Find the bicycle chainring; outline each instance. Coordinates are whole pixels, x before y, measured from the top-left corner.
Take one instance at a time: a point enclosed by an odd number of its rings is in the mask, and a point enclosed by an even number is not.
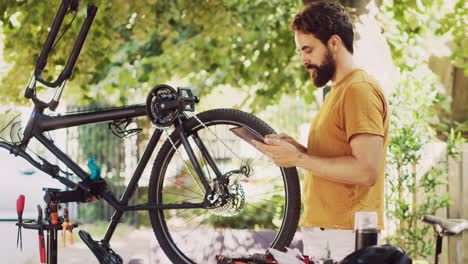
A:
[[[162,84],[163,85],[158,85],[151,90],[147,97],[146,105],[146,109],[147,115],[151,122],[155,125],[159,127],[166,127],[172,125],[176,119],[180,114],[182,110],[182,101],[180,97],[175,89],[168,85]]]

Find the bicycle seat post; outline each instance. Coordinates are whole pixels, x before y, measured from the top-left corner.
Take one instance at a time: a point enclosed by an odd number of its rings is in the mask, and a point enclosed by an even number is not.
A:
[[[440,233],[436,231],[438,230],[434,230],[436,234],[436,242],[435,257],[434,264],[438,264],[439,262],[439,256],[442,250],[442,244],[443,236],[439,234]]]

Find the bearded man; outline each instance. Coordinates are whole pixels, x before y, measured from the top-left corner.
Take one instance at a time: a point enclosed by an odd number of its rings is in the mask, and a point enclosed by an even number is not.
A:
[[[354,251],[354,217],[356,212],[363,211],[377,212],[379,229],[383,229],[384,191],[384,169],[388,135],[389,119],[388,107],[381,86],[363,70],[358,68],[353,61],[353,42],[354,34],[351,22],[343,7],[338,4],[323,2],[315,2],[305,7],[300,14],[296,15],[291,24],[297,50],[302,54],[302,64],[310,74],[313,84],[319,88],[331,81],[331,90],[311,124],[308,139],[307,148],[286,134],[266,135],[265,144],[254,141],[257,147],[269,157],[276,165],[284,167],[299,167],[305,169],[302,200],[304,209],[300,223],[303,235],[304,253],[320,259],[328,256],[337,261]]]

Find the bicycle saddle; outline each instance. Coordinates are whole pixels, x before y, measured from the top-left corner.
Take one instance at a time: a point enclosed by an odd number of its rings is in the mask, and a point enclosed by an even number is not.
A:
[[[443,219],[435,216],[429,215],[427,215],[423,217],[423,222],[427,223],[435,227],[437,232],[443,235],[445,235],[450,236],[459,234],[464,231],[468,229],[468,220],[462,219]]]

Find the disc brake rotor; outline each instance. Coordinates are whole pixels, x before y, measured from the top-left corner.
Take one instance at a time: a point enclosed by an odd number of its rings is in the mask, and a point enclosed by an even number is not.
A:
[[[210,201],[212,204],[213,209],[211,211],[213,214],[221,216],[233,216],[237,215],[241,212],[245,205],[245,195],[244,188],[237,181],[231,180],[224,175],[223,182],[215,181],[214,187],[214,191]],[[233,175],[232,173],[228,173],[229,177]]]

